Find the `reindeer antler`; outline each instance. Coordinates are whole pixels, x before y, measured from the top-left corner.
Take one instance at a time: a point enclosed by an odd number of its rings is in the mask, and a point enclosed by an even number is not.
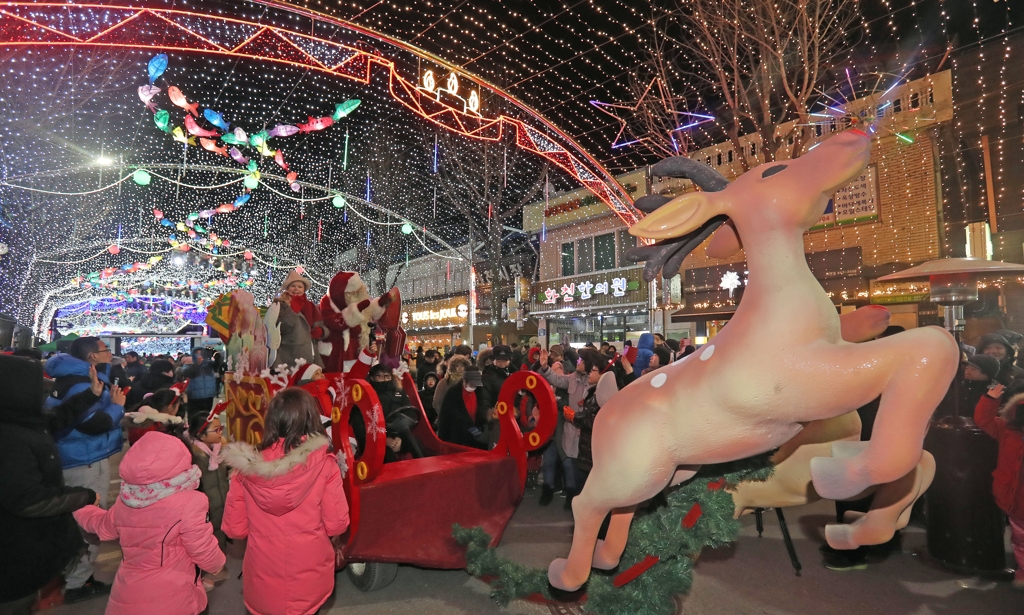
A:
[[[682,236],[662,241],[650,246],[639,246],[628,251],[625,257],[634,262],[647,261],[642,277],[649,282],[655,279],[660,270],[666,280],[678,274],[682,263],[686,256],[706,239],[727,220],[727,216],[716,216],[694,231]],[[671,177],[688,179],[705,191],[711,192],[723,190],[729,183],[725,177],[707,165],[683,156],[677,156],[664,159],[652,166],[652,174],[661,177]],[[662,195],[649,195],[636,200],[635,207],[645,213],[651,213],[672,199]]]

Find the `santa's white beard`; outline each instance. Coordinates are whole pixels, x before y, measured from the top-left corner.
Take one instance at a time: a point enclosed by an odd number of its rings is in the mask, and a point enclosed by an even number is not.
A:
[[[365,285],[360,290],[353,292],[345,293],[346,308],[343,311],[346,324],[350,327],[360,327],[359,349],[364,349],[369,347],[369,337],[371,332],[369,324],[374,321],[374,306],[372,302],[366,309],[359,311],[355,307],[361,302],[370,299],[368,291]]]

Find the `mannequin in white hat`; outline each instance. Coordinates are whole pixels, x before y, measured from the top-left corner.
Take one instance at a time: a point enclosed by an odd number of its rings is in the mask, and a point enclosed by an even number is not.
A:
[[[310,287],[310,282],[297,270],[293,270],[289,274],[282,285],[282,291],[279,297],[288,303],[294,312],[303,316],[310,328],[310,334],[313,340],[321,340],[326,338],[328,333],[323,321],[321,313],[317,305],[309,300],[306,295]]]
[[[314,348],[315,341],[326,338],[328,332],[322,321],[321,313],[316,305],[307,299],[305,294],[309,287],[309,281],[303,277],[299,271],[293,270],[284,281],[281,292],[268,312],[266,319],[280,329],[281,339],[272,366],[283,365],[293,366],[298,358],[310,364],[320,364],[320,359]],[[273,318],[271,312],[277,314]]]

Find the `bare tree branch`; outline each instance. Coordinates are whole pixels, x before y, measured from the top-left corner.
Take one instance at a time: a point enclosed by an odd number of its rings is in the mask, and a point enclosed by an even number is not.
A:
[[[776,159],[792,137],[793,142],[786,152],[790,158],[801,155],[812,139],[809,107],[817,98],[816,90],[851,46],[858,12],[858,0],[671,0],[652,14],[647,61],[634,80],[633,89],[637,96],[651,79],[657,80],[657,104],[640,104],[637,113],[646,132],[645,142],[654,154],[664,155],[682,150],[677,135],[670,132],[684,101],[696,98],[717,102],[717,121],[731,141],[744,168]],[[757,157],[752,158],[741,146],[740,136],[756,132],[762,140]],[[796,119],[794,128],[783,132],[780,125]]]

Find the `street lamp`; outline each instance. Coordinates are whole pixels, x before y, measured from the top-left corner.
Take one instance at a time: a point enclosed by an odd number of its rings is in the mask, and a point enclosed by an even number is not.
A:
[[[923,447],[935,457],[936,469],[934,480],[927,493],[927,557],[955,571],[973,574],[1002,574],[1005,567],[1003,513],[996,505],[992,493],[992,473],[996,465],[998,450],[996,442],[975,425],[972,419],[973,408],[960,408],[962,369],[959,369],[951,387],[953,414],[932,423]],[[903,281],[928,278],[930,301],[944,307],[944,327],[952,333],[960,349],[965,324],[964,305],[978,300],[978,283],[981,279],[1024,273],[1024,265],[973,258],[951,258],[934,260],[877,279],[881,281]]]

